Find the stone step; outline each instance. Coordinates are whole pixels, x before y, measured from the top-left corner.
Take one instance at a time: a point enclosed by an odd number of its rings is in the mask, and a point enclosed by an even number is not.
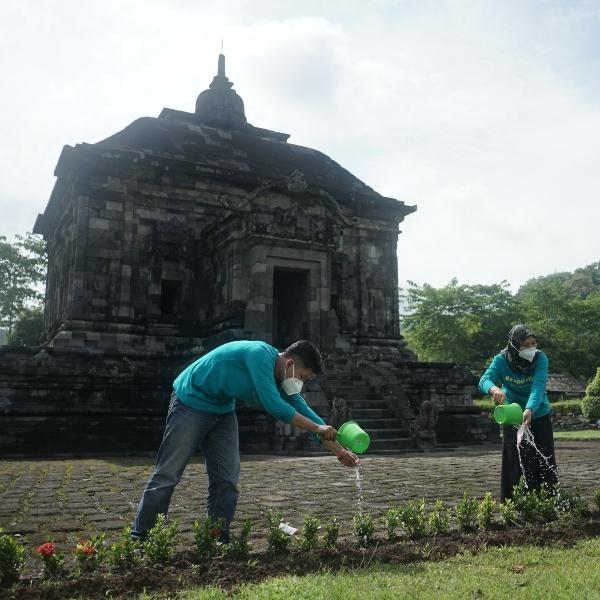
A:
[[[384,419],[362,418],[359,423],[362,428],[366,431],[389,428],[404,429],[406,424],[402,419],[394,418]],[[353,413],[350,413],[350,420],[356,420]]]
[[[350,406],[352,419],[360,422],[361,419],[396,419],[395,410],[388,408],[357,408]]]
[[[361,423],[362,428],[368,433],[372,441],[378,440],[399,439],[404,439],[409,437],[409,430],[404,428],[384,429],[386,428],[374,429],[368,429]]]
[[[387,450],[401,450],[410,449],[415,447],[415,441],[411,438],[387,438],[385,439],[378,439],[372,440],[368,450],[368,452]]]

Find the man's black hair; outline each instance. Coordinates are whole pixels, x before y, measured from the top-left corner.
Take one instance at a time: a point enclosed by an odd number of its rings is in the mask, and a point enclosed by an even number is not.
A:
[[[294,356],[300,359],[304,367],[311,369],[316,375],[322,373],[322,361],[320,353],[313,343],[307,340],[299,340],[290,345],[283,353],[286,357]]]

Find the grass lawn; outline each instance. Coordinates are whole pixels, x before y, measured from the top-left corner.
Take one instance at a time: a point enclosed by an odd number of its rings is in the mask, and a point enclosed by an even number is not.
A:
[[[570,431],[554,431],[554,439],[563,440],[561,439],[572,440],[600,440],[600,429],[590,429],[592,430]],[[600,593],[599,596],[600,599]]]
[[[335,600],[386,600],[393,598],[430,600],[437,599],[493,598],[497,600],[536,599],[600,599],[600,538],[592,538],[578,543],[571,549],[527,547],[507,547],[493,548],[477,555],[465,553],[442,562],[378,566],[344,573],[275,578],[256,584],[245,585],[231,595],[213,587],[184,592],[177,596],[178,600],[225,600],[230,598],[249,600],[299,599],[314,600],[322,599]],[[138,599],[156,599],[162,596],[146,595]],[[365,555],[368,564],[368,550]]]

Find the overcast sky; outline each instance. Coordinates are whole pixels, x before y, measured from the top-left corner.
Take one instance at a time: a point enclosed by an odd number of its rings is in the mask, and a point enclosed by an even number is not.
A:
[[[337,1],[255,0],[1,0],[0,5],[0,65],[3,92],[0,96],[0,236],[31,231],[37,214],[43,211],[55,180],[53,171],[63,145],[102,140],[142,116],[157,116],[163,107],[193,112],[196,98],[215,75],[222,38],[227,62],[227,74],[244,101],[250,124],[291,134],[290,142],[321,150],[380,193],[419,207],[402,223],[398,249],[401,286],[408,279],[441,287],[454,276],[464,283],[492,283],[507,279],[515,289],[528,278],[576,268],[600,260],[600,0],[341,0]]]

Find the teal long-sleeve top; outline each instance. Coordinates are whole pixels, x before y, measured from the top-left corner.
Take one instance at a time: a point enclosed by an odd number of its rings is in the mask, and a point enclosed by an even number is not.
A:
[[[274,371],[278,350],[265,342],[257,341],[235,341],[218,347],[200,358],[183,370],[174,381],[173,389],[181,402],[192,408],[203,411],[221,414],[235,410],[236,400],[247,405],[260,407],[277,419],[288,423],[294,418],[296,411],[317,424],[324,424],[323,420],[310,408],[300,394],[287,395],[275,381]]]
[[[546,387],[548,371],[548,357],[540,351],[531,373],[525,374],[512,369],[507,359],[501,353],[495,356],[489,366],[480,379],[479,388],[483,393],[488,394],[490,389],[494,385],[500,387],[506,394],[506,403],[517,403],[524,409],[532,409],[534,419],[545,416],[551,412],[551,407],[546,392]]]

